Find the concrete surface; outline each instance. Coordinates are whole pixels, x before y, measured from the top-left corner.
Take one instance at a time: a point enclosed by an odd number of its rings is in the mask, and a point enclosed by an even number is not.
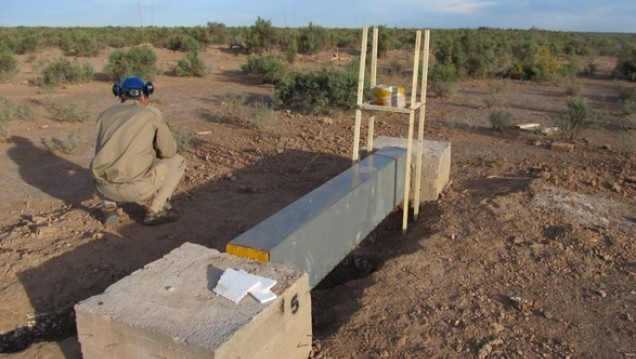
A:
[[[423,140],[422,147],[422,165],[420,183],[420,202],[436,201],[450,180],[451,150],[451,143],[444,141]],[[407,148],[407,139],[381,136],[374,140],[374,151],[378,151],[386,147],[392,147]],[[411,188],[412,192],[409,198],[413,199],[414,195],[413,189],[415,188],[415,170],[417,154],[416,147],[418,141],[413,139],[413,149],[412,153],[413,157],[411,162],[412,168]]]
[[[148,265],[109,287],[104,293],[87,299],[76,305],[78,335],[84,359],[101,358],[131,358],[140,359],[173,358],[195,358],[306,359],[311,349],[311,303],[307,275],[298,269],[279,264],[256,261],[225,254],[199,245],[187,243]],[[236,304],[211,292],[227,268],[239,269],[278,281],[272,290],[278,297],[269,303],[261,304],[249,295]]]

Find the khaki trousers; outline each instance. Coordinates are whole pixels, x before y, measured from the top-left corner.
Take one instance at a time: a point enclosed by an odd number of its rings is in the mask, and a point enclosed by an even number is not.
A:
[[[162,210],[167,202],[171,197],[182,177],[185,171],[185,161],[183,157],[178,154],[172,157],[158,160],[155,164],[142,179],[134,182],[124,183],[97,182],[97,190],[105,200],[120,202],[139,202],[148,200],[152,198],[151,207],[157,210]]]

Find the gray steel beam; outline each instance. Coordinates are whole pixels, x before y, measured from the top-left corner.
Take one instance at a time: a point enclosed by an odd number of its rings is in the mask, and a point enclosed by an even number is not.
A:
[[[226,252],[238,256],[291,265],[308,273],[310,288],[314,287],[394,209],[402,202],[404,194],[404,177],[406,161],[406,150],[398,147],[386,147],[381,149],[283,209],[233,240],[226,247]]]

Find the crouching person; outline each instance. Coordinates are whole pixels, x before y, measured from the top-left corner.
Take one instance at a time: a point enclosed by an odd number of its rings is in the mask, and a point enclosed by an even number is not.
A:
[[[155,88],[150,81],[146,83],[137,77],[127,77],[119,84],[114,84],[112,89],[115,96],[119,98],[121,102],[102,112],[97,119],[96,128],[97,132],[95,154],[89,166],[96,181],[96,186],[103,203],[103,221],[105,225],[110,225],[118,222],[117,202],[138,202],[149,201],[143,224],[154,225],[174,221],[177,217],[170,205],[170,199],[185,171],[185,159],[177,153],[177,144],[160,111],[147,103]]]

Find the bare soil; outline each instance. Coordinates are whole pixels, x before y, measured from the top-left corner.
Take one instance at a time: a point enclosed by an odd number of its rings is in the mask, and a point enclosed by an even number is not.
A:
[[[607,77],[616,60],[598,59],[600,71],[594,77],[580,77],[584,96],[607,115],[606,124],[581,131],[572,142],[573,150],[563,151],[551,145],[562,138],[512,128],[501,131],[491,130],[485,101],[492,90],[494,81],[463,81],[455,94],[448,99],[427,98],[425,138],[452,143],[451,183],[437,201],[422,204],[419,219],[410,219],[408,233],[401,234],[402,210],[389,215],[312,293],[314,344],[311,358],[636,358],[636,132],[627,123],[618,99],[619,84]],[[93,151],[94,117],[115,102],[105,75],[87,84],[67,86],[50,93],[37,86],[38,62],[63,55],[52,48],[37,54],[35,60],[21,56],[21,70],[11,83],[0,84],[0,94],[14,103],[29,103],[37,109],[34,120],[13,120],[10,141],[0,144],[0,183],[4,189],[0,205],[0,350],[6,358],[82,358],[75,331],[72,304],[104,291],[110,285],[187,241],[224,251],[225,243],[351,166],[354,115],[310,116],[278,110],[276,122],[253,127],[242,121],[227,121],[219,114],[232,110],[232,96],[243,95],[252,100],[268,99],[273,89],[240,72],[246,56],[222,47],[209,47],[201,54],[213,72],[204,78],[179,78],[166,74],[156,77],[153,104],[161,110],[174,130],[193,134],[193,148],[181,151],[189,166],[173,201],[182,216],[177,222],[151,228],[140,224],[144,204],[124,204],[120,224],[106,229],[99,220],[99,203],[88,168]],[[512,125],[534,122],[549,126],[566,106],[565,84],[558,86],[505,80],[501,107],[512,113]],[[407,137],[408,126],[406,115],[376,115],[376,136]],[[72,103],[90,114],[87,121],[68,123],[46,110],[49,103]],[[41,138],[64,140],[74,133],[81,140],[74,154],[53,153],[42,146]],[[160,67],[168,71],[183,54],[157,49]],[[299,59],[297,66],[339,62],[329,53]],[[409,76],[380,75],[381,81],[410,87]],[[108,50],[96,57],[77,60],[91,63],[98,73],[107,61]],[[410,67],[408,54],[395,52],[392,56]]]

